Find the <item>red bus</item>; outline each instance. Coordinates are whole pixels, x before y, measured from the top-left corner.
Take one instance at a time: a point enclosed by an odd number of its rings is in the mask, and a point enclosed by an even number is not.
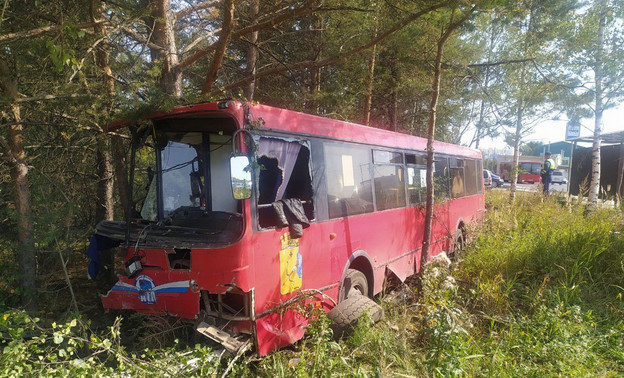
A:
[[[123,243],[120,250],[128,270],[101,300],[105,309],[128,309],[151,314],[166,314],[204,321],[212,338],[235,346],[243,339],[251,340],[260,356],[301,339],[307,320],[293,305],[300,300],[327,310],[355,293],[372,297],[381,292],[385,277],[393,276],[401,280],[419,271],[425,212],[426,139],[272,107],[231,101],[181,107],[150,116],[151,125],[130,126],[134,142],[134,196],[143,202],[135,217],[127,222],[103,221],[96,228],[96,235]],[[435,177],[436,201],[430,257],[451,249],[464,238],[466,225],[482,216],[484,206],[481,152],[457,145],[436,142]]]
[[[519,161],[518,166],[518,176],[517,183],[541,183],[541,175],[542,163],[534,161]],[[500,162],[498,166],[498,172],[501,178],[505,181],[511,181],[512,175],[512,171],[511,167],[513,166],[513,162]]]

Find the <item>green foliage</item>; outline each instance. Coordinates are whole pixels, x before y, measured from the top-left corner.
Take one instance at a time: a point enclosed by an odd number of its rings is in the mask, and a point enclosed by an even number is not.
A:
[[[27,376],[64,376],[81,377],[104,376],[161,376],[165,374],[171,376],[210,376],[226,369],[221,365],[229,361],[227,357],[222,359],[212,350],[204,346],[181,347],[176,340],[171,347],[160,349],[146,349],[130,353],[121,343],[121,319],[119,318],[102,334],[90,330],[89,323],[77,318],[72,318],[63,323],[53,323],[45,327],[40,319],[30,317],[23,312],[13,311],[4,313],[0,319],[0,334],[3,349],[0,358],[0,377]]]
[[[624,333],[622,285],[624,239],[620,233],[624,227],[624,218],[621,213],[605,208],[586,218],[581,205],[568,206],[557,197],[545,198],[537,194],[519,193],[515,205],[509,205],[507,193],[494,191],[487,196],[488,215],[461,261],[449,269],[429,266],[421,276],[420,290],[416,292],[405,287],[380,298],[387,317],[376,325],[361,324],[350,338],[337,344],[327,338],[325,330],[317,324],[309,329],[310,337],[299,344],[294,351],[278,351],[266,358],[257,368],[263,376],[295,376],[306,373],[299,365],[314,366],[314,357],[327,360],[322,376],[389,376],[612,376],[624,373]],[[446,285],[449,273],[457,278],[458,287]]]
[[[482,225],[471,233],[473,237],[459,261],[449,267],[428,265],[420,276],[418,285],[400,285],[378,298],[386,317],[375,325],[367,317],[359,322],[353,334],[344,340],[335,340],[324,312],[318,307],[306,307],[299,310],[311,320],[305,338],[290,348],[277,351],[262,359],[250,355],[239,358],[218,353],[206,346],[188,343],[192,333],[189,327],[164,319],[137,315],[122,321],[118,318],[99,331],[93,331],[85,317],[50,323],[16,311],[5,312],[0,319],[0,331],[3,353],[0,357],[0,375],[91,376],[129,375],[144,376],[215,376],[227,372],[232,376],[292,377],[383,376],[611,376],[624,374],[624,273],[624,215],[612,209],[601,209],[590,215],[584,215],[582,203],[566,204],[563,198],[520,192],[514,204],[510,206],[506,192],[487,192],[487,215]]]

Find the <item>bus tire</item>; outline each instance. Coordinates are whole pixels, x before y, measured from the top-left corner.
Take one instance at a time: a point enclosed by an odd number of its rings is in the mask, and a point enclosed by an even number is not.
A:
[[[371,299],[363,295],[354,295],[341,302],[328,312],[327,316],[333,322],[330,326],[336,339],[338,339],[351,334],[359,318],[365,314],[369,315],[373,322],[378,322],[383,316],[383,309]]]
[[[361,271],[354,269],[348,269],[346,274],[343,280],[340,299],[340,303],[341,302],[353,296],[360,295],[368,297],[369,291],[369,287],[367,279],[365,275]]]
[[[460,228],[456,230],[453,247],[452,251],[449,257],[449,258],[453,259],[458,257],[457,256],[463,251],[465,247],[465,236],[463,228]]]

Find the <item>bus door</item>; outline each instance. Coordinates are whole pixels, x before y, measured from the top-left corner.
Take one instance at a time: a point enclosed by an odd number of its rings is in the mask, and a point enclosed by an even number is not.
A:
[[[305,317],[281,307],[304,287],[316,287],[317,282],[323,281],[322,262],[315,255],[315,249],[322,248],[314,226],[310,227],[311,220],[315,218],[312,186],[310,142],[299,139],[262,136],[256,139],[256,180],[255,205],[252,261],[254,265],[256,286],[255,295],[258,343],[261,354],[264,345],[287,345],[303,336],[303,326],[307,321]],[[305,272],[316,272],[313,276],[306,277],[303,272],[305,267]]]

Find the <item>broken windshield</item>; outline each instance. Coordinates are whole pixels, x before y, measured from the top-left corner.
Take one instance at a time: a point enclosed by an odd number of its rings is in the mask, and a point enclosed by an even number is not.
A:
[[[157,138],[160,148],[154,165],[159,175],[155,175],[150,184],[141,212],[142,219],[154,221],[161,219],[173,222],[172,224],[188,227],[205,228],[206,223],[200,220],[215,212],[238,213],[238,203],[231,194],[229,174],[229,157],[231,153],[230,136],[197,132],[160,132]],[[189,222],[180,222],[186,218]]]

